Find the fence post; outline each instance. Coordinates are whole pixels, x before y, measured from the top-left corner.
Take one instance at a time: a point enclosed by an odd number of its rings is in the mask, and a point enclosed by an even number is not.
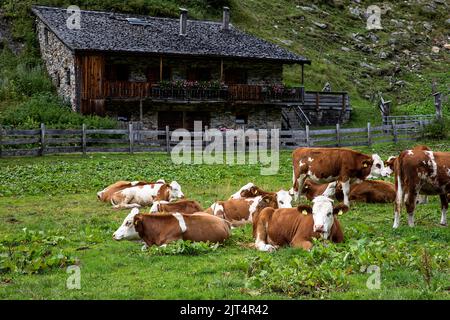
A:
[[[43,156],[45,152],[45,127],[44,123],[41,123],[40,130],[40,139],[41,144],[39,154],[41,156]]]
[[[442,104],[441,93],[439,92],[433,94],[434,98],[434,102],[436,110],[436,118],[437,120],[441,120],[443,116],[442,113]]]
[[[129,136],[129,153],[132,154],[133,154],[133,142],[134,138],[133,135],[133,124],[131,121],[129,124],[128,134]]]
[[[83,155],[86,155],[86,126],[83,122],[82,127],[82,151]]]
[[[369,121],[367,124],[367,134],[368,146],[371,146],[372,142],[371,131],[371,124]]]
[[[166,145],[166,150],[168,155],[170,155],[170,133],[169,126],[166,126],[165,129]]]
[[[396,127],[395,120],[392,120],[392,126],[393,138],[393,142],[396,143],[398,142],[397,131]]]
[[[336,125],[336,146],[339,147],[340,145],[340,125],[338,122]]]
[[[306,125],[305,127],[306,143],[309,148],[311,145],[310,138],[310,134],[309,125]]]
[[[3,146],[2,144],[3,130],[2,126],[0,124],[0,159],[2,156],[2,152]]]

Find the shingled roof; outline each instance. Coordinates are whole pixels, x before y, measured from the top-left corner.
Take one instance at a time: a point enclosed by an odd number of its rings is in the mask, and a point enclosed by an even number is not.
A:
[[[285,63],[311,63],[308,59],[293,53],[279,46],[243,32],[232,26],[227,30],[222,30],[221,23],[208,21],[188,20],[187,25],[187,33],[184,37],[179,35],[179,19],[165,18],[93,11],[81,11],[81,30],[67,28],[66,21],[69,16],[66,9],[50,7],[34,6],[32,12],[68,47],[74,51],[93,51],[139,53],[203,56],[245,58],[279,61]],[[129,23],[130,18],[137,18],[143,25]]]

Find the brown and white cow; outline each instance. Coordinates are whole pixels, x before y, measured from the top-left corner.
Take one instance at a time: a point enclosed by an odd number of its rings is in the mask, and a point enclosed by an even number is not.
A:
[[[152,184],[151,182],[141,181],[132,181],[134,182],[126,181],[117,181],[117,182],[107,187],[101,191],[98,192],[97,195],[98,200],[105,202],[110,202],[112,196],[115,192],[123,190],[127,188],[138,186],[144,186],[142,185]],[[166,182],[163,180],[159,180],[155,183],[160,183],[164,184]]]
[[[400,223],[400,217],[402,205],[405,204],[408,215],[408,223],[410,227],[414,226],[414,214],[416,203],[416,199],[419,194],[432,195],[439,195],[441,202],[441,217],[440,224],[445,226],[447,225],[448,195],[450,192],[450,152],[435,152],[428,150],[411,149],[413,150],[404,150],[394,162],[395,183],[396,191],[396,198],[394,212],[394,221],[393,228],[398,228]]]
[[[141,185],[124,189],[113,194],[110,201],[115,209],[128,208],[138,208],[142,206],[149,206],[155,201],[160,200],[171,201],[185,197],[184,196],[181,187],[176,181],[172,181],[170,184],[160,183]]]
[[[260,196],[276,196],[276,199],[280,208],[289,208],[293,206],[291,206],[292,198],[288,191],[282,190],[275,192],[268,192],[263,190],[252,183],[248,183],[242,187],[237,192],[230,196],[229,200],[236,199],[254,198]]]
[[[279,208],[276,195],[267,195],[265,196],[260,196],[253,198],[234,199],[223,201],[218,201],[211,205],[212,206],[205,211],[208,213],[220,217],[230,222],[234,228],[247,223],[252,223],[253,215],[263,208],[269,206],[275,208]]]
[[[197,213],[190,215],[178,213],[139,214],[139,209],[133,208],[131,212],[125,219],[123,223],[113,235],[114,240],[134,240],[141,239],[145,242],[146,246],[156,245],[161,246],[174,241],[182,239],[197,242],[211,242],[215,243],[224,241],[231,235],[230,224],[226,221],[218,217],[213,216],[206,213]]]
[[[362,182],[351,184],[350,188],[349,199],[351,201],[371,203],[391,203],[395,201],[395,187],[393,183],[377,180],[363,180]],[[305,182],[302,193],[309,201],[320,195],[323,195],[329,186],[329,184],[317,184],[308,179]],[[343,201],[343,193],[341,185],[339,183],[335,189],[335,195],[327,194],[339,201]]]
[[[299,199],[302,188],[307,177],[317,183],[328,183],[336,181],[340,182],[342,186],[344,198],[344,204],[349,205],[349,200],[350,184],[353,182],[366,179],[368,177],[386,176],[384,164],[380,157],[376,154],[369,156],[353,150],[344,148],[298,148],[292,153],[293,167],[293,192],[296,199]]]
[[[272,251],[281,246],[289,246],[309,250],[312,246],[312,238],[320,238],[329,239],[333,242],[338,243],[342,242],[344,238],[342,230],[336,216],[348,211],[348,206],[341,204],[333,207],[333,200],[325,196],[320,196],[313,199],[313,206],[305,205],[301,205],[296,208],[280,209],[266,208],[254,216],[253,227],[253,233],[256,248],[261,251]]]
[[[161,201],[155,201],[152,206],[149,213],[165,212],[166,213],[173,213],[177,212],[185,214],[192,214],[198,212],[202,212],[204,211],[201,205],[197,201],[191,200],[180,200],[175,202]]]

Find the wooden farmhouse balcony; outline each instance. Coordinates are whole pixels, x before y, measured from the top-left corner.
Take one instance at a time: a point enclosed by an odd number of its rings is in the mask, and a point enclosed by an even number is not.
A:
[[[149,99],[159,101],[170,101],[181,102],[194,101],[217,102],[233,102],[274,103],[291,102],[302,103],[304,100],[304,87],[286,88],[279,86],[245,85],[230,85],[219,88],[179,87],[170,87],[144,82],[110,81],[105,81],[103,85],[103,92],[104,98],[111,99]]]

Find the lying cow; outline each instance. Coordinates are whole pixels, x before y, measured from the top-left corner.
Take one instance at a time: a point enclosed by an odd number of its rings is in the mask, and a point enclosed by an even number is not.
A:
[[[258,208],[262,208],[261,204],[275,208],[280,208],[276,195],[267,195],[265,196],[259,196],[254,198],[234,199],[223,201],[217,201],[206,210],[206,212],[222,218],[230,222],[234,228],[246,223],[251,223],[253,219],[253,215],[258,212]],[[291,208],[290,202],[282,206],[282,208]]]
[[[131,187],[147,185],[147,184],[151,184],[150,182],[140,181],[132,181],[134,182],[126,181],[119,181],[98,192],[97,195],[98,200],[105,202],[110,202],[111,198],[114,193]],[[163,180],[159,180],[155,183],[159,183],[163,184],[166,182]]]
[[[342,148],[299,148],[294,150],[292,155],[293,165],[293,186],[292,190],[296,200],[300,198],[300,193],[303,188],[305,180],[308,178],[317,183],[329,183],[335,181],[341,182],[342,186],[344,200],[344,204],[349,205],[350,184],[356,181],[363,180],[370,176],[375,177],[388,175],[385,171],[384,164],[380,157],[376,154],[369,156],[353,150]]]
[[[172,181],[170,184],[162,183],[149,184],[132,187],[114,193],[110,199],[114,209],[129,208],[138,208],[142,206],[149,206],[155,201],[159,200],[170,201],[176,200],[184,197],[181,187],[176,181]]]
[[[177,212],[185,214],[192,214],[198,212],[202,212],[204,211],[200,204],[196,201],[192,200],[180,200],[175,202],[161,201],[155,201],[150,209],[150,213],[164,212],[167,213],[173,213]]]
[[[364,180],[360,182],[351,184],[350,188],[349,199],[351,201],[371,203],[391,203],[395,201],[395,187],[392,183],[379,180]],[[328,184],[317,184],[310,180],[306,180],[304,185],[302,194],[304,194],[309,201],[320,195],[323,195],[329,186]],[[330,195],[340,202],[343,200],[343,192],[340,183],[336,188],[334,195]]]
[[[255,239],[256,248],[261,251],[274,251],[277,247],[288,245],[288,246],[310,250],[312,246],[312,238],[320,238],[329,239],[337,244],[344,240],[343,233],[336,215],[348,211],[348,207],[341,204],[333,207],[333,200],[325,196],[320,196],[313,199],[313,207],[306,205],[301,205],[296,208],[279,209],[267,208],[263,209],[260,213],[255,215],[253,223],[253,235]]]
[[[413,150],[404,150],[394,162],[396,197],[394,213],[394,221],[393,228],[398,228],[400,223],[400,217],[402,205],[405,204],[408,215],[408,223],[410,227],[414,227],[414,214],[416,203],[416,199],[419,194],[432,195],[439,195],[441,202],[441,216],[440,225],[447,226],[448,196],[450,192],[450,152],[435,152],[428,150],[411,149]]]
[[[282,190],[275,192],[268,192],[263,190],[252,183],[248,183],[230,197],[229,200],[236,199],[254,198],[260,196],[276,196],[276,199],[280,208],[290,208],[291,206],[292,198],[288,191]]]
[[[114,240],[134,240],[141,239],[145,242],[146,246],[156,245],[161,246],[180,239],[198,242],[214,242],[212,243],[223,242],[231,236],[230,224],[224,220],[206,213],[197,213],[190,215],[181,214],[181,213],[164,214],[159,213],[155,214],[140,214],[138,209],[134,208],[131,212],[125,219],[123,223],[113,235]]]

